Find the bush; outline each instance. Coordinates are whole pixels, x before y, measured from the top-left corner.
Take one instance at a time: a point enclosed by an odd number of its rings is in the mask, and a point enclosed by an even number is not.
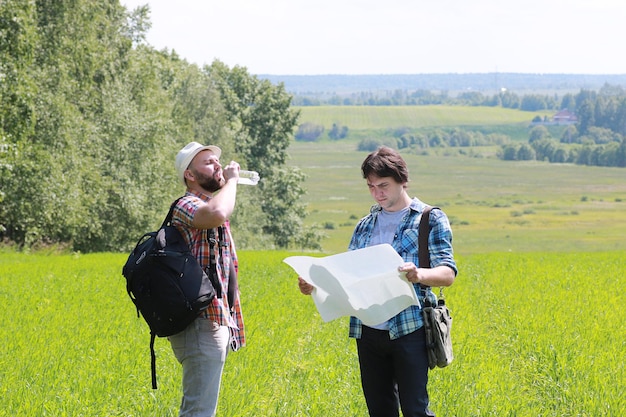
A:
[[[335,123],[334,123],[331,129],[328,134],[329,138],[334,139],[332,140],[337,140],[346,138],[348,134],[348,127],[346,126],[339,125]]]
[[[324,131],[324,127],[320,125],[312,124],[314,123],[307,122],[299,125],[298,129],[295,135],[295,139],[298,141],[311,142],[317,141]]]

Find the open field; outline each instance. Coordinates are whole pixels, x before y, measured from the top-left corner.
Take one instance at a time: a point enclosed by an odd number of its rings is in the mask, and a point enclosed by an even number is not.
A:
[[[432,106],[314,106],[294,107],[301,111],[301,122],[309,122],[329,127],[334,123],[340,123],[357,130],[404,127],[414,128],[435,127],[470,126],[480,127],[494,125],[504,125],[519,124],[527,126],[535,116],[551,114],[551,112],[525,112],[517,110],[497,107],[480,107],[430,105]]]
[[[407,129],[413,132],[422,132],[435,129],[445,129],[458,128],[468,131],[474,131],[486,134],[494,133],[505,135],[513,140],[520,141],[528,141],[528,132],[532,119],[536,116],[551,116],[553,112],[544,111],[538,112],[529,112],[493,107],[446,106],[431,105],[429,106],[316,106],[294,107],[302,112],[298,123],[311,123],[324,126],[326,133],[336,124],[349,127],[349,137],[354,140],[374,137],[389,136],[398,128]],[[560,137],[565,126],[548,126],[549,130],[554,137]]]
[[[454,233],[455,252],[463,254],[509,251],[514,252],[553,252],[626,250],[626,169],[594,167],[538,162],[513,162],[459,155],[458,150],[448,149],[432,150],[429,155],[417,155],[403,152],[410,171],[409,193],[432,205],[440,206],[450,217]],[[290,146],[290,164],[299,168],[308,175],[305,186],[309,192],[305,197],[310,213],[307,224],[316,224],[323,228],[327,236],[323,243],[323,250],[334,253],[345,251],[356,222],[367,213],[372,201],[364,181],[360,176],[360,164],[368,153],[356,151],[356,142],[348,141],[308,143],[296,142]]]
[[[445,210],[453,223],[455,249],[460,273],[454,285],[445,292],[452,313],[455,362],[448,368],[431,372],[429,387],[433,408],[441,417],[528,417],[596,416],[619,417],[626,415],[626,368],[621,359],[626,348],[626,297],[622,280],[626,273],[626,171],[622,169],[505,161],[461,155],[458,149],[431,149],[427,155],[405,154],[411,173],[410,193]],[[0,316],[0,417],[83,416],[177,416],[181,371],[166,340],[156,340],[158,391],[150,388],[149,331],[127,296],[121,270],[127,254],[22,254],[0,247],[0,299],[5,311]],[[245,417],[363,417],[367,414],[360,388],[355,343],[347,337],[348,318],[323,323],[310,299],[298,293],[295,274],[282,260],[302,252],[244,251],[240,254],[240,284],[249,345],[228,357],[218,415]],[[358,170],[366,153],[356,151],[356,139],[337,142],[295,143],[290,147],[290,162],[308,175],[305,200],[311,213],[306,223],[320,225],[328,236],[323,242],[325,254],[345,251],[355,223],[367,212],[372,200]]]
[[[626,416],[626,399],[623,394],[626,372],[622,359],[626,344],[626,310],[622,308],[626,301],[621,280],[626,271],[622,252],[591,253],[497,253],[459,256],[460,278],[445,293],[454,318],[453,336],[456,361],[448,368],[432,370],[429,385],[433,408],[439,416],[478,417],[534,416],[551,417],[574,416]],[[0,399],[0,417],[108,416],[176,416],[179,402],[181,370],[166,339],[156,340],[158,391],[150,388],[149,332],[146,323],[137,317],[120,272],[126,254],[57,255],[21,254],[0,250],[0,299],[5,311],[0,317]],[[240,252],[243,305],[249,344],[227,360],[218,415],[245,417],[363,417],[367,415],[360,389],[355,344],[347,336],[347,317],[324,324],[310,299],[298,293],[294,272],[281,261],[293,252]]]

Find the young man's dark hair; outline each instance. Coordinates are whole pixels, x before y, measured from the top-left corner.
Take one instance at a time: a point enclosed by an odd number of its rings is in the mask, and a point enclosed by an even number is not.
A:
[[[374,174],[379,177],[392,177],[396,182],[400,183],[409,182],[409,172],[405,162],[397,151],[388,147],[382,146],[375,151],[368,155],[361,165],[362,174],[364,179],[367,179],[370,174]]]

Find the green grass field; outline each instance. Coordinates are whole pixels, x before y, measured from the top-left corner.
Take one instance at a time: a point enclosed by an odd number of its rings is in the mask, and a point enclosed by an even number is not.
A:
[[[428,154],[404,153],[411,173],[410,193],[445,210],[452,222],[459,277],[445,293],[454,318],[453,336],[456,361],[449,367],[432,371],[429,384],[433,408],[441,417],[626,416],[626,373],[622,359],[626,346],[624,278],[626,271],[626,172],[622,169],[507,161],[461,154],[458,149],[430,149]],[[0,316],[0,417],[81,416],[177,416],[181,371],[166,340],[158,339],[156,345],[159,390],[150,389],[149,329],[128,298],[121,270],[127,254],[97,254],[19,253],[0,246],[0,299],[5,311]],[[301,251],[241,251],[240,256],[240,283],[249,345],[227,359],[218,414],[222,416],[359,417],[368,415],[360,388],[354,340],[347,339],[348,318],[323,323],[310,299],[298,293],[295,274],[282,260]],[[367,213],[372,201],[358,168],[367,153],[355,151],[358,138],[337,142],[293,143],[289,163],[307,174],[305,199],[310,215],[305,224],[320,226],[326,235],[321,256],[345,251],[356,221]],[[447,127],[464,116],[449,114],[458,109],[445,109],[438,115],[383,116],[397,118],[399,125],[421,116]],[[372,115],[363,118],[363,135],[380,128]],[[486,113],[473,113],[474,118],[484,117]],[[507,117],[502,127],[514,123]],[[489,155],[477,149],[475,155]]]
[[[327,134],[335,123],[349,128],[349,137],[353,139],[366,139],[374,137],[390,137],[394,130],[401,128],[408,129],[413,132],[423,132],[435,129],[447,129],[458,128],[469,131],[480,132],[484,134],[496,133],[508,136],[513,140],[524,141],[528,140],[528,130],[532,119],[536,116],[551,116],[552,112],[545,111],[535,112],[530,112],[494,107],[476,107],[432,105],[428,106],[314,106],[296,107],[301,113],[299,123],[311,123],[323,126]],[[553,126],[548,128],[554,137],[561,137],[564,126]]]
[[[301,122],[310,122],[330,128],[333,123],[339,123],[355,130],[378,129],[401,127],[417,128],[436,127],[472,126],[477,128],[495,125],[504,125],[521,124],[527,126],[535,116],[550,114],[546,111],[536,112],[524,112],[519,110],[489,107],[444,106],[433,105],[429,106],[316,106],[294,107],[301,111]]]
[[[441,416],[477,417],[482,416],[623,416],[626,412],[626,399],[623,395],[626,373],[622,359],[626,341],[623,279],[626,269],[622,252],[589,253],[496,253],[459,256],[460,277],[445,293],[454,318],[453,333],[455,360],[449,368],[432,370],[429,384],[433,409]],[[179,402],[181,371],[166,340],[158,339],[156,343],[159,390],[153,391],[150,386],[149,334],[147,326],[135,313],[120,272],[126,254],[59,255],[17,254],[4,249],[0,254],[0,300],[5,309],[0,319],[2,342],[0,349],[0,416],[176,416]],[[301,416],[338,417],[367,415],[360,389],[354,341],[347,338],[347,318],[323,323],[310,299],[298,293],[294,272],[281,261],[293,252],[240,252],[243,305],[249,345],[227,359],[218,416]]]

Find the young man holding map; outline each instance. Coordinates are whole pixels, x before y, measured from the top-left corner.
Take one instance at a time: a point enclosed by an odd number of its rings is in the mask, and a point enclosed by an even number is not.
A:
[[[433,210],[430,215],[430,227],[429,244],[431,268],[418,268],[418,232],[421,215],[426,205],[418,199],[409,197],[407,189],[409,179],[407,165],[398,152],[388,147],[381,147],[366,157],[360,168],[375,203],[367,216],[360,220],[355,229],[349,247],[350,251],[386,243],[391,245],[404,261],[398,268],[414,286],[421,305],[427,295],[434,302],[436,298],[429,287],[451,286],[457,273],[452,246],[452,233],[447,216],[440,210]],[[351,317],[349,336],[356,339],[362,386],[370,417],[398,417],[400,407],[404,417],[435,416],[429,407],[429,398],[427,388],[429,364],[426,349],[421,306],[411,305],[390,319],[378,324],[369,326],[356,317]],[[299,276],[299,289],[305,295],[311,294],[315,287]]]

